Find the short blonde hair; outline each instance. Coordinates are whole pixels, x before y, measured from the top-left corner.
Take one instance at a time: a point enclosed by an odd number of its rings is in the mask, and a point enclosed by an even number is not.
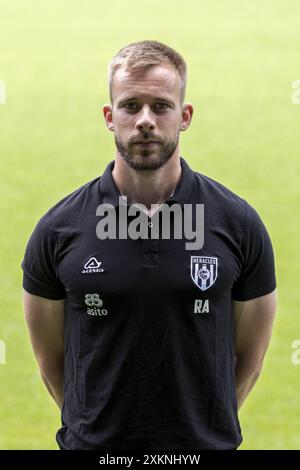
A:
[[[108,67],[110,101],[113,102],[112,97],[112,91],[113,79],[116,72],[120,67],[125,66],[126,70],[134,71],[139,70],[146,69],[152,66],[164,63],[171,64],[176,70],[182,83],[181,92],[181,103],[183,103],[185,95],[187,75],[187,69],[186,62],[180,54],[168,46],[160,42],[153,40],[145,40],[133,43],[132,43],[122,48],[113,58]]]

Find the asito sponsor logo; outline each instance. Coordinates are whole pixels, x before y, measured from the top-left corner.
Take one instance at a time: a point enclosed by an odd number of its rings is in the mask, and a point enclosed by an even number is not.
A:
[[[95,293],[91,293],[93,294],[85,294],[85,304],[90,308],[87,308],[87,314],[93,316],[103,316],[108,315],[108,310],[104,308],[102,308],[103,304],[103,300],[99,297],[99,294]]]

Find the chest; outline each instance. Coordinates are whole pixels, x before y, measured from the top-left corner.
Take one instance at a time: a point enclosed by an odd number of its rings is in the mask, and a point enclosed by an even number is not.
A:
[[[186,248],[187,239],[150,239],[112,239],[100,240],[97,236],[95,230],[87,226],[65,237],[60,246],[58,261],[58,273],[65,287],[68,296],[79,303],[84,300],[86,294],[97,293],[109,302],[121,304],[136,304],[138,298],[145,303],[151,304],[158,296],[168,302],[172,300],[179,303],[188,299],[220,299],[231,291],[233,285],[239,276],[242,260],[237,236],[213,221],[206,224],[204,235],[204,243],[201,249],[194,250]]]

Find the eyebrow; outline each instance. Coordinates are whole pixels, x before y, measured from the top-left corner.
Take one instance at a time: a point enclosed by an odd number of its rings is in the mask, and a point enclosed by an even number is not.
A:
[[[121,106],[126,103],[130,101],[137,101],[140,99],[137,97],[133,96],[131,97],[125,98],[121,100],[118,104],[118,106]],[[154,97],[153,99],[156,101],[163,101],[173,106],[175,106],[175,103],[171,100],[167,98],[163,97]]]

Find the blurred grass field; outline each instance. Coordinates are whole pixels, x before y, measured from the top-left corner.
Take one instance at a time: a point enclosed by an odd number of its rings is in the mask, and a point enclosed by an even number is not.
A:
[[[300,367],[291,363],[291,342],[300,338],[299,289],[300,254],[299,248],[300,107],[291,103],[292,82],[300,77],[300,4],[298,0],[248,1],[178,1],[145,0],[120,2],[54,0],[34,1],[0,0],[0,79],[7,84],[6,104],[0,106],[0,166],[1,170],[0,203],[1,224],[0,239],[0,339],[6,342],[7,364],[0,366],[0,449],[56,449],[55,434],[60,422],[59,413],[42,383],[30,347],[22,311],[21,262],[27,240],[37,221],[48,208],[71,191],[100,174],[114,157],[113,135],[105,129],[101,108],[108,98],[106,69],[109,60],[124,44],[143,39],[157,39],[180,51],[188,63],[188,84],[186,100],[193,103],[195,112],[191,128],[181,136],[181,154],[193,168],[219,181],[246,199],[258,210],[270,233],[275,250],[279,296],[279,307],[272,340],[262,376],[241,410],[240,417],[244,438],[241,449],[300,449],[300,433],[298,419],[300,408]]]

